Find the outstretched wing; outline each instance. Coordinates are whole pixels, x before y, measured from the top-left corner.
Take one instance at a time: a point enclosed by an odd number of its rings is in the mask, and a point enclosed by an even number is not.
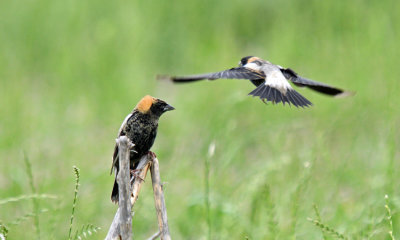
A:
[[[290,68],[285,69],[281,68],[281,71],[285,77],[286,78],[291,81],[297,86],[302,87],[307,87],[316,91],[327,95],[336,96],[345,96],[352,95],[352,93],[335,87],[330,86],[326,84],[304,78],[300,76]]]
[[[246,79],[250,80],[265,79],[265,74],[262,72],[257,71],[247,68],[243,67],[240,67],[236,68],[232,68],[224,71],[212,73],[184,76],[178,76],[170,77],[169,79],[177,83],[183,83],[196,81],[208,79],[208,80],[223,79]]]

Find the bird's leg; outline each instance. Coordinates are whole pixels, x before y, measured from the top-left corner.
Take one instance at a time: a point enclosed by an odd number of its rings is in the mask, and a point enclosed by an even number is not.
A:
[[[135,178],[142,180],[140,181],[144,181],[144,179],[140,177],[137,173],[139,172],[139,174],[142,169],[133,169],[131,170],[130,171],[130,172],[134,179],[137,179]],[[131,182],[133,180],[132,178]]]
[[[142,169],[142,168],[139,169],[134,169],[130,170],[130,172],[133,178],[130,180],[132,181],[137,178],[137,179],[141,179],[139,180],[143,181],[145,180],[138,175]],[[156,158],[156,154],[154,152],[150,151],[148,151],[148,157],[150,157],[152,159]],[[133,151],[135,150],[130,150]]]
[[[134,169],[130,170],[130,172],[133,178],[130,180],[132,181],[137,178],[137,179],[141,179],[139,180],[143,181],[145,180],[138,175],[138,171],[140,174],[140,172],[142,169],[142,168],[140,169]],[[150,156],[151,160],[155,158],[156,158],[156,154],[154,152],[150,151],[147,152],[149,158]],[[133,151],[135,150],[130,150]]]
[[[262,102],[267,105],[268,104],[266,98],[261,98]]]
[[[157,157],[155,153],[151,151],[148,151],[148,158],[149,156],[152,160],[153,159]]]

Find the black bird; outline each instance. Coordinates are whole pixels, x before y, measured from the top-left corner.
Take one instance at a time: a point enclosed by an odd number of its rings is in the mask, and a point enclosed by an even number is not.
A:
[[[307,79],[300,76],[290,68],[284,68],[257,57],[252,56],[248,56],[241,59],[239,63],[239,67],[233,68],[223,71],[212,73],[184,76],[167,77],[175,83],[184,83],[207,79],[209,80],[224,79],[246,79],[251,81],[257,88],[250,92],[248,95],[257,96],[265,103],[269,101],[273,103],[279,103],[279,102],[291,104],[297,107],[304,107],[311,106],[312,103],[292,88],[288,81],[289,80],[295,85],[299,87],[307,87],[318,92],[328,95],[338,97],[352,95],[352,93],[347,91],[330,86],[326,84]],[[164,79],[166,77],[162,76],[158,78]]]
[[[147,95],[141,99],[132,112],[126,117],[121,126],[118,133],[118,137],[123,136],[127,136],[134,145],[130,152],[130,167],[131,171],[136,170],[137,164],[142,156],[148,153],[153,144],[156,137],[158,126],[158,122],[161,115],[166,112],[174,109],[174,108],[162,100]],[[118,145],[116,144],[114,149],[114,153],[112,158],[112,162],[111,174],[114,169],[115,171],[115,179],[111,197],[111,200],[116,203],[118,202],[118,186],[116,178],[119,170],[119,164]]]

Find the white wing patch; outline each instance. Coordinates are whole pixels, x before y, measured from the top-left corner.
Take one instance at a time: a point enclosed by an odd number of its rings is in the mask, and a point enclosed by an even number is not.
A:
[[[265,85],[268,86],[272,87],[277,89],[284,94],[286,94],[287,90],[292,88],[291,86],[283,75],[280,70],[276,69],[277,70],[268,71],[268,74],[266,74],[266,78]]]
[[[119,137],[122,131],[128,120],[132,115],[132,113],[131,113],[129,114],[128,114],[121,125],[119,130],[117,138],[118,137]]]

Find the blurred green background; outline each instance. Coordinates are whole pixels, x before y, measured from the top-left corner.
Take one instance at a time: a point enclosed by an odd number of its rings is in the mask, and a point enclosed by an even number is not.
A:
[[[74,186],[73,164],[81,169],[81,184],[73,229],[91,223],[102,228],[92,239],[104,239],[117,207],[109,201],[114,177],[109,175],[115,138],[122,121],[144,95],[149,94],[165,100],[177,109],[162,117],[153,151],[158,154],[165,191],[171,234],[176,239],[323,239],[322,230],[306,219],[317,219],[312,204],[319,206],[321,222],[352,239],[390,239],[384,195],[388,193],[395,237],[400,238],[400,184],[398,179],[400,166],[399,55],[400,4],[396,0],[378,1],[285,1],[182,1],[93,1],[7,0],[0,3],[0,199],[32,194],[24,160],[24,151],[32,164],[34,185],[39,193],[58,195],[58,200],[44,199],[39,201],[39,209],[50,209],[39,216],[41,239],[65,239],[68,233]],[[248,81],[226,80],[179,85],[156,81],[156,74],[190,74],[217,71],[236,66],[242,56],[254,55],[293,69],[305,77],[358,92],[353,98],[335,99],[304,89],[297,90],[315,104],[311,109],[300,109],[279,105],[264,105],[258,99],[245,96],[254,88]],[[25,200],[0,205],[0,222],[8,226],[10,239],[37,239],[32,218],[15,225],[9,223],[32,211],[32,201]],[[133,228],[136,239],[143,239],[155,233],[157,227],[150,182],[148,178],[135,207]],[[208,149],[215,143],[215,154],[209,158]],[[336,238],[328,234],[325,239]],[[209,195],[205,189],[208,181]]]

